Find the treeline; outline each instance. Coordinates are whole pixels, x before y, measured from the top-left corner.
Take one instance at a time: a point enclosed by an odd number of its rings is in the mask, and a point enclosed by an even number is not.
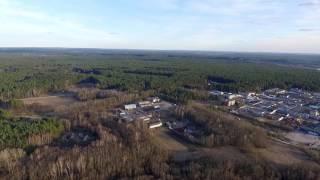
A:
[[[199,126],[203,133],[200,138],[199,136],[197,141],[204,146],[209,147],[213,147],[229,145],[242,147],[249,146],[253,146],[258,148],[262,148],[266,146],[267,137],[264,131],[254,126],[249,123],[244,121],[240,121],[235,117],[231,115],[212,108],[207,107],[203,105],[195,103],[189,103],[188,105],[180,108],[176,109],[176,115],[179,119],[186,120],[190,120],[194,125]]]
[[[319,168],[305,164],[299,164],[291,166],[281,165],[276,165],[268,162],[255,160],[250,158],[243,160],[237,160],[223,161],[212,158],[204,158],[196,160],[180,163],[175,163],[171,170],[174,176],[180,179],[185,179],[189,180],[198,179],[221,179],[240,180],[245,179],[252,180],[250,179],[269,180],[283,179],[302,180],[316,180],[320,178]]]
[[[124,72],[124,73],[131,74],[146,75],[164,76],[169,77],[171,77],[175,74],[171,72],[165,72],[157,71],[159,72],[147,70],[127,70],[125,71]]]
[[[33,70],[31,67],[26,67],[26,69],[21,69],[16,72],[4,73],[0,73],[0,100],[9,100],[13,98],[19,98],[39,96],[46,93],[50,91],[56,91],[65,89],[71,85],[77,82],[81,77],[76,77],[69,73],[67,73],[60,69],[55,72],[48,72],[44,69],[38,70],[42,73],[29,72]],[[26,75],[30,78],[25,79]],[[31,76],[27,74],[35,74]]]
[[[15,119],[0,119],[0,149],[11,148],[26,148],[31,145],[40,145],[48,143],[59,135],[63,131],[63,127],[62,123],[61,123],[56,120],[50,119],[35,120]]]
[[[316,76],[319,76],[319,72],[314,70],[310,70],[295,68],[283,67],[272,65],[246,64],[245,63],[241,64],[231,64],[227,65],[221,64],[217,64],[216,72],[211,72],[208,77],[209,81],[213,77],[219,77],[220,81],[221,80],[226,78],[228,83],[223,83],[223,80],[219,83],[213,83],[210,88],[226,91],[235,92],[252,90],[255,91],[259,91],[267,89],[276,87],[285,89],[294,88],[299,88],[312,91],[319,91],[320,83]]]
[[[195,90],[184,88],[175,88],[177,89],[167,90],[163,90],[158,93],[161,98],[170,102],[181,104],[186,104],[190,101],[195,100],[202,100],[200,101],[208,100],[211,98],[208,92],[204,90]]]
[[[65,89],[71,85],[79,83],[92,83],[100,88],[109,89],[115,89],[133,92],[148,90],[154,90],[172,98],[181,87],[202,90],[215,89],[232,92],[245,91],[259,91],[270,88],[277,87],[285,89],[295,87],[313,91],[320,91],[319,71],[270,65],[231,62],[184,60],[186,59],[175,59],[168,61],[165,56],[159,61],[141,61],[134,56],[121,59],[110,59],[99,56],[86,56],[82,57],[78,56],[68,56],[42,57],[32,56],[27,58],[25,57],[15,56],[9,61],[0,61],[0,67],[14,69],[11,71],[0,71],[0,99],[5,99],[35,96],[51,91]]]

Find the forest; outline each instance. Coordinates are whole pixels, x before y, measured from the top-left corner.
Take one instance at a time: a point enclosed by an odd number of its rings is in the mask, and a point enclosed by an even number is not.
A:
[[[271,87],[288,88],[295,87],[313,91],[320,91],[320,72],[309,68],[282,66],[270,63],[251,63],[252,59],[245,61],[229,61],[222,57],[213,58],[207,55],[198,56],[173,52],[169,54],[162,52],[128,52],[89,50],[80,53],[75,50],[19,50],[4,51],[0,51],[0,179],[148,179],[287,179],[316,180],[320,178],[319,152],[302,149],[288,150],[290,154],[298,152],[302,158],[292,163],[279,163],[265,154],[271,147],[284,148],[275,142],[266,130],[248,121],[241,121],[213,105],[203,102],[210,100],[208,90],[217,89],[231,92],[260,91]],[[189,149],[180,156],[179,152],[169,150],[159,142],[159,130],[150,130],[147,125],[139,121],[128,123],[122,121],[115,115],[123,105],[140,101],[153,96],[158,96],[163,100],[173,104],[173,110],[168,116],[180,120],[187,119],[204,131],[197,139],[198,143],[184,142]],[[25,104],[23,98],[41,97],[56,94],[70,93],[69,89],[77,89],[68,103],[61,105]],[[64,95],[57,98],[66,98]]]
[[[175,161],[172,153],[155,143],[153,134],[141,123],[125,124],[114,121],[109,115],[105,116],[96,112],[116,106],[118,102],[129,102],[136,96],[130,95],[125,97],[116,97],[117,101],[112,98],[105,99],[95,103],[87,101],[63,110],[61,117],[69,119],[63,123],[68,132],[75,127],[81,127],[97,133],[98,139],[85,146],[75,146],[64,148],[57,146],[52,139],[44,145],[38,145],[28,156],[22,148],[6,148],[0,152],[1,176],[6,179],[120,179],[214,179],[218,177],[224,179],[316,179],[320,178],[319,166],[312,164],[280,165],[271,163],[260,157],[252,157],[250,152],[256,149],[264,148],[264,144],[258,144],[266,137],[262,131],[247,123],[220,120],[221,127],[226,127],[226,122],[232,130],[221,128],[216,139],[212,137],[213,130],[209,130],[213,125],[208,118],[214,118],[214,116],[221,116],[217,110],[197,104],[191,104],[184,108],[184,114],[190,116],[196,109],[201,117],[197,122],[208,126],[208,131],[202,145],[206,147],[234,147],[244,152],[245,159],[227,159],[223,160],[217,156],[209,156],[205,158],[190,159],[185,161]],[[21,157],[24,161],[18,161]],[[247,135],[251,137],[246,140]],[[241,141],[237,142],[238,137]]]
[[[205,90],[214,89],[232,92],[253,91],[261,91],[266,89],[275,87],[287,89],[294,87],[312,91],[320,91],[319,71],[305,68],[279,66],[268,63],[227,62],[226,60],[213,59],[213,60],[204,59],[194,60],[194,56],[188,57],[156,55],[152,53],[148,53],[142,56],[131,54],[114,56],[116,55],[86,54],[82,56],[75,54],[32,54],[24,55],[5,53],[0,55],[0,99],[4,101],[14,98],[30,97],[61,90],[78,83],[86,83],[86,80],[104,89],[115,89],[133,92],[138,91],[153,90],[160,94],[176,101],[186,101],[183,99],[178,99],[174,94],[180,94],[181,88]],[[150,61],[154,56],[161,60],[156,61]],[[191,99],[193,97],[184,97]]]
[[[51,119],[44,119],[37,121],[28,121],[16,119],[0,119],[0,127],[1,131],[0,136],[0,149],[11,148],[26,148],[33,145],[29,142],[37,142],[34,144],[44,144],[61,134],[63,130],[63,125],[59,122],[55,120]]]

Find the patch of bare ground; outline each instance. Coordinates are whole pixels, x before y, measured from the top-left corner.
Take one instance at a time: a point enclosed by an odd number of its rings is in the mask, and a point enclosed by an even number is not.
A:
[[[207,157],[211,159],[213,159],[218,162],[227,161],[233,161],[244,160],[248,158],[246,154],[240,151],[238,148],[230,146],[222,146],[224,147],[210,148],[197,148],[192,151],[176,153],[173,159],[177,162],[181,162],[203,158]]]
[[[234,146],[225,146],[213,148],[205,148],[200,146],[194,145],[171,133],[168,129],[164,128],[160,128],[153,132],[155,142],[169,151],[173,153],[173,160],[177,162],[183,162],[207,157],[211,159],[215,159],[217,161],[244,161],[251,158],[265,161],[269,162],[273,164],[284,165],[307,164],[307,165],[316,166],[320,167],[317,163],[311,160],[303,151],[298,148],[294,146],[271,140],[268,140],[266,148],[246,148],[242,149],[238,147]]]
[[[98,139],[98,134],[95,132],[85,128],[78,127],[64,133],[56,143],[53,144],[57,145],[62,148],[71,148],[75,146],[75,145],[84,147],[85,146],[89,145],[92,142]]]
[[[69,105],[76,102],[76,98],[75,100],[71,95],[58,94],[56,95],[51,95],[39,97],[35,97],[29,98],[21,99],[25,105],[29,105],[36,104],[43,106],[47,106],[51,107],[56,108],[60,106]]]
[[[169,129],[165,128],[161,128],[153,131],[154,138],[155,142],[165,149],[173,153],[173,157],[174,161],[178,162],[182,162],[186,161],[193,160],[205,157],[209,157],[218,161],[231,160],[238,160],[245,159],[247,156],[236,147],[228,146],[213,148],[206,148],[195,145],[179,137],[172,133]]]
[[[154,141],[155,139],[156,143],[163,147],[165,149],[169,151],[176,152],[186,152],[190,150],[190,149],[186,143],[181,140],[178,140],[178,138],[171,134],[170,130],[169,130],[166,128],[160,128],[153,131],[154,137]]]
[[[258,149],[251,150],[250,154],[259,159],[260,158],[273,163],[281,165],[286,165],[303,164],[307,164],[320,167],[317,163],[311,160],[303,151],[296,147],[291,145],[271,140],[270,139],[266,148]]]
[[[288,139],[294,144],[302,144],[306,145],[313,144],[320,144],[320,137],[303,133],[299,132],[291,132],[287,133],[284,133],[284,136]]]
[[[196,147],[192,144],[181,138],[172,133],[169,129],[165,128],[160,128],[153,131],[153,132],[155,143],[162,147],[166,150],[172,153],[173,160],[177,162],[182,162],[190,160],[194,160],[203,157],[203,153],[199,152]]]

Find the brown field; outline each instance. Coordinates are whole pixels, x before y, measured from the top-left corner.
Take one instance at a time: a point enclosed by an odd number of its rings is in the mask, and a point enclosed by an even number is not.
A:
[[[174,152],[174,160],[179,162],[184,161],[201,158],[204,157],[209,157],[213,158],[217,160],[236,160],[247,157],[235,147],[229,146],[214,148],[205,148],[192,144],[173,134],[167,128],[163,127],[154,131],[154,135],[155,141],[167,150],[173,152]]]
[[[178,162],[182,162],[186,161],[205,157],[209,157],[218,160],[230,160],[232,161],[250,158],[265,160],[268,162],[281,165],[289,165],[300,164],[305,163],[310,165],[319,166],[316,162],[312,161],[303,151],[294,146],[281,143],[270,139],[266,148],[258,149],[242,150],[236,147],[232,146],[227,146],[212,148],[206,148],[194,145],[170,133],[170,131],[164,127],[154,131],[154,136],[156,143],[168,150],[174,153],[174,160]]]
[[[284,144],[283,143],[270,140],[268,144],[267,148],[261,149],[256,149],[253,153],[253,154],[270,162],[272,162],[276,164],[287,165],[291,165],[295,164],[306,163],[319,166],[319,164],[317,164],[308,157],[303,151],[296,147],[292,145]]]
[[[21,99],[25,105],[40,104],[38,105],[53,107],[51,108],[56,108],[60,106],[64,106],[72,104],[76,102],[77,100],[72,97],[71,95],[63,94],[58,94],[54,95],[51,95],[39,97],[35,97],[29,98]]]
[[[189,149],[188,144],[182,141],[177,139],[177,137],[174,137],[171,133],[167,128],[163,127],[163,128],[156,129],[154,132],[154,135],[155,141],[159,143],[163,147],[167,150],[175,152],[184,152],[189,151]]]

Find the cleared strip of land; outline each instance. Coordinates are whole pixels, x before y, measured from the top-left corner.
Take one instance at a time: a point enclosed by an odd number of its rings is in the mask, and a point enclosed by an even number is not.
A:
[[[39,97],[35,97],[29,98],[21,99],[25,105],[39,104],[39,105],[55,107],[63,105],[65,105],[71,104],[77,101],[72,97],[73,96],[60,94],[58,95],[52,95]]]

